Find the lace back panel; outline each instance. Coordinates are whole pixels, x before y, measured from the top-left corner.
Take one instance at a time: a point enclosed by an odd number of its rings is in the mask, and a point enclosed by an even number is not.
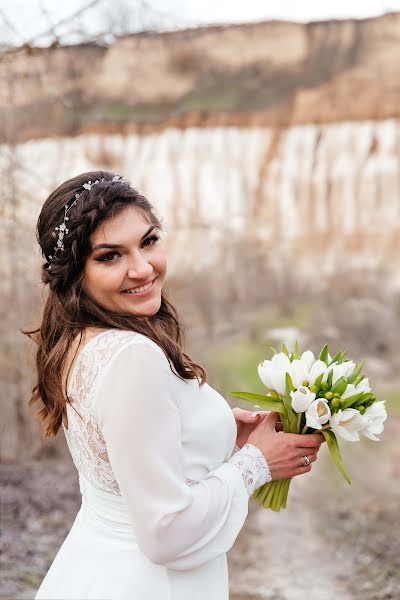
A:
[[[66,440],[74,463],[79,473],[83,474],[85,478],[97,488],[116,494],[121,494],[110,464],[105,442],[96,419],[96,411],[93,403],[99,374],[103,372],[113,355],[132,342],[133,336],[139,335],[134,332],[111,329],[101,333],[89,340],[79,353],[71,372],[68,387],[68,394],[72,404],[67,403],[68,429],[63,425]]]

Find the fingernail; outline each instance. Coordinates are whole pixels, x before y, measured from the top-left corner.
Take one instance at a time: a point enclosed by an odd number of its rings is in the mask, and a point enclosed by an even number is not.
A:
[[[258,412],[254,412],[249,415],[253,418],[255,418],[259,413]]]

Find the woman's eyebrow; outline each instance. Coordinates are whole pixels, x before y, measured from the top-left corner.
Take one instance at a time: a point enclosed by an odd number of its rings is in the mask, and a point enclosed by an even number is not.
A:
[[[121,246],[117,244],[111,244],[103,243],[97,245],[92,248],[92,252],[99,249],[106,249],[104,248],[111,249],[120,248]],[[142,237],[140,241],[143,241],[152,230],[157,227],[155,225],[151,225]]]

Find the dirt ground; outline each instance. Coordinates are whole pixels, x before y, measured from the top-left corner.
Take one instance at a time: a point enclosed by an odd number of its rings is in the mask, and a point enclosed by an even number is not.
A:
[[[341,443],[342,454],[353,485],[348,485],[336,471],[325,445],[321,449],[320,456],[311,473],[292,479],[287,509],[278,513],[267,511],[252,501],[247,521],[228,556],[231,575],[231,600],[366,600],[400,600],[400,445],[398,441],[400,433],[400,417],[390,416],[380,443],[364,440],[360,443]]]
[[[345,462],[352,480],[350,487],[335,470],[325,446],[311,473],[294,479],[291,486],[287,510],[279,513],[264,510],[251,500],[247,520],[228,556],[232,600],[398,600],[400,596],[400,532],[399,528],[400,482],[400,417],[390,416],[380,444],[365,440],[359,444],[341,444]],[[72,462],[48,459],[17,466],[0,465],[2,489],[1,581],[0,600],[32,599],[44,575],[73,522],[80,505],[80,497],[77,474]]]

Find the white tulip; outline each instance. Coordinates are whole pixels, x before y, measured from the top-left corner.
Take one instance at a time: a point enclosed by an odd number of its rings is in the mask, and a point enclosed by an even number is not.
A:
[[[271,390],[275,390],[279,394],[284,394],[286,391],[286,371],[281,368],[278,368],[272,364],[272,361],[266,360],[258,365],[258,373],[262,381],[267,388]]]
[[[258,373],[262,381],[267,388],[274,390],[279,394],[285,394],[286,390],[286,372],[291,373],[291,365],[290,360],[285,353],[281,352],[273,356],[271,360],[266,360],[259,364],[258,369]]]
[[[271,358],[271,362],[272,366],[276,369],[281,370],[287,369],[289,372],[291,363],[289,357],[283,352],[281,352],[276,354]]]
[[[312,392],[305,386],[301,386],[295,391],[291,391],[290,395],[292,399],[292,407],[295,412],[300,413],[307,411],[312,402],[315,400],[316,394]]]
[[[258,373],[261,380],[267,388],[272,389],[273,389],[271,374],[272,374],[273,368],[270,360],[266,360],[259,364],[258,369]]]
[[[286,370],[282,370],[274,369],[271,374],[272,383],[273,385],[272,389],[273,389],[279,394],[285,394],[286,392]]]
[[[363,391],[365,393],[372,391],[369,385],[369,381],[368,378],[365,378],[359,382],[355,389],[356,389],[356,393]]]
[[[354,384],[347,384],[346,390],[345,390],[341,396],[342,400],[350,397],[361,392],[366,393],[371,391],[368,378],[365,378],[367,379],[363,379],[356,387]]]
[[[308,350],[301,354],[300,360],[305,363],[306,367],[307,367],[307,371],[310,371],[312,367],[316,360],[312,351]]]
[[[312,366],[310,370],[309,371],[308,381],[310,386],[314,385],[316,379],[323,373],[323,377],[322,380],[325,381],[327,380],[328,372],[328,368],[324,361],[318,360],[312,365]]]
[[[317,399],[312,402],[308,408],[306,412],[306,424],[307,426],[317,430],[322,428],[322,425],[328,422],[331,416],[330,409],[326,400],[321,399]]]
[[[349,377],[352,373],[356,365],[353,361],[346,361],[340,364],[335,364],[331,366],[333,372],[332,381],[332,385],[341,377]]]
[[[306,361],[296,359],[291,362],[290,368],[290,373],[293,385],[296,389],[303,385],[303,381],[308,381],[309,373],[307,366]]]
[[[345,390],[341,396],[342,399],[345,399],[350,397],[358,393],[354,384],[347,384],[347,386]]]
[[[377,401],[379,402],[374,402],[371,406],[367,408],[365,412],[362,416],[364,425],[360,432],[361,433],[368,438],[375,441],[380,441],[375,435],[382,433],[384,428],[383,424],[387,417],[387,413],[384,405],[386,401]]]
[[[358,410],[352,408],[348,408],[344,410],[340,410],[332,415],[330,422],[331,430],[338,436],[347,441],[359,441],[359,432],[364,426],[364,421],[363,417]]]

